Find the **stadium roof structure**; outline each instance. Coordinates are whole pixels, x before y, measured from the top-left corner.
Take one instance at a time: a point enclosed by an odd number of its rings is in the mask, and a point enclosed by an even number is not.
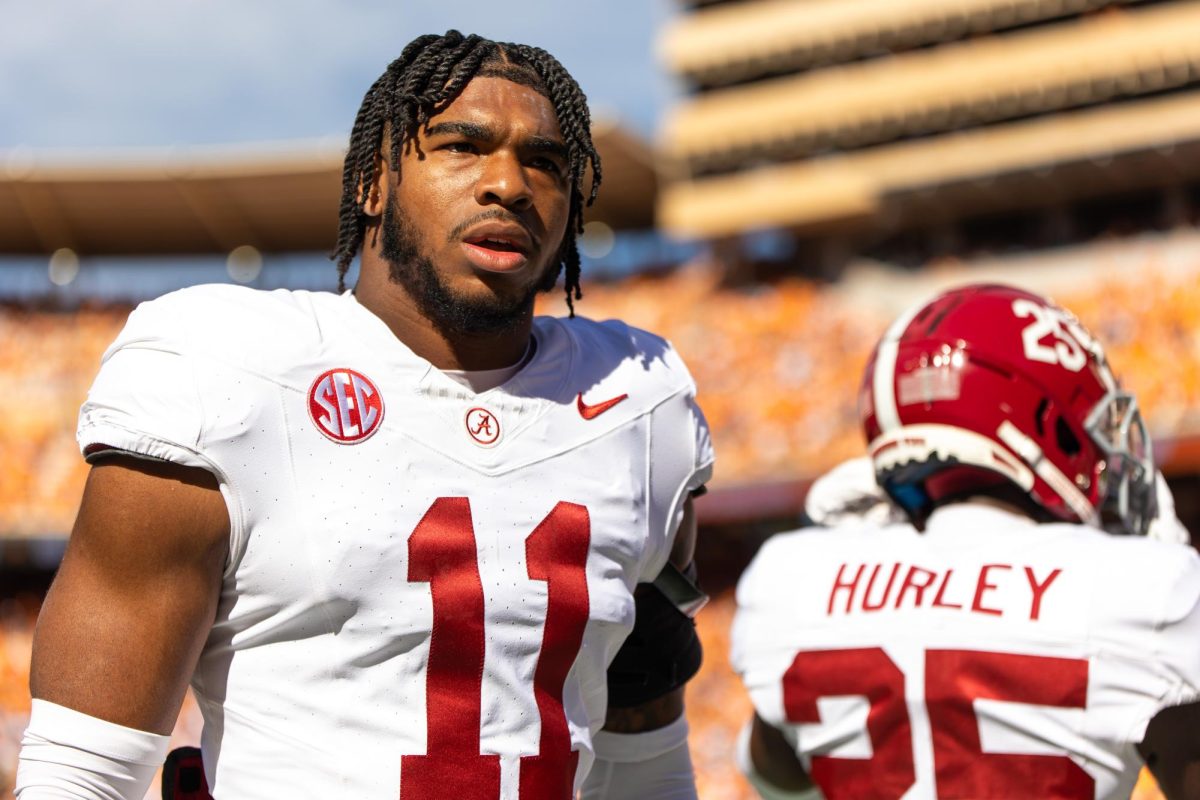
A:
[[[663,137],[664,154],[687,163],[694,170],[736,166],[779,147],[816,153],[831,146],[845,148],[995,122],[1161,91],[1189,83],[1200,69],[1200,2],[1155,6],[1114,16],[1089,17],[1025,31],[965,41],[708,92],[680,106],[665,118]]]
[[[264,252],[330,251],[334,245],[345,141],[341,139],[220,146],[91,151],[37,151],[24,147],[0,153],[0,255],[39,255],[67,247],[81,255],[183,255],[227,253],[245,244]],[[615,123],[599,120],[593,126],[593,135],[602,159],[604,188],[594,206],[585,212],[585,221],[603,221],[615,229],[652,228],[658,183],[651,151],[638,137]]]
[[[742,65],[761,77],[700,92],[666,115],[660,142],[667,180],[659,199],[658,222],[667,234],[686,239],[718,239],[757,229],[789,229],[806,236],[926,226],[981,213],[1067,204],[1102,196],[1178,184],[1200,178],[1200,55],[1200,2],[1133,4],[1112,0],[858,0],[852,4],[822,0],[782,5],[779,0],[757,0],[701,10],[667,34],[663,46],[684,73]],[[789,63],[795,73],[776,78],[764,60],[782,52],[812,54],[810,68]],[[880,53],[883,40],[911,48],[882,58],[853,59]],[[1059,16],[1110,5],[1106,12],[1060,21]],[[1004,32],[962,40],[960,34],[978,29]]]
[[[1200,176],[1200,92],[1173,95],[885,145],[822,158],[667,185],[660,196],[660,223],[667,232],[686,237],[725,236],[764,225],[813,230],[863,222],[887,210],[894,215],[953,218],[966,212],[1036,207],[1116,192],[1145,188]]]
[[[843,0],[765,0],[755,3],[729,3],[677,18],[667,29],[659,47],[661,59],[671,71],[693,80],[717,85],[728,84],[770,73],[790,71],[993,32],[1112,6],[1126,5],[1136,0],[903,0],[856,0],[850,3]]]

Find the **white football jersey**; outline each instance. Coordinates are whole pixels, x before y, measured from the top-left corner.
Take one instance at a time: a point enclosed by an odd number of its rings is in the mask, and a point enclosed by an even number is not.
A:
[[[686,495],[708,479],[713,453],[688,371],[666,341],[618,322],[536,318],[533,358],[503,386],[476,395],[411,352],[380,319],[346,295],[207,286],[183,290],[139,306],[108,353],[81,413],[78,438],[85,455],[115,449],[208,469],[218,477],[232,523],[230,554],[216,619],[192,682],[204,716],[203,749],[209,783],[217,798],[434,798],[532,800],[572,797],[592,763],[592,737],[606,717],[606,668],[632,626],[634,585],[653,579],[667,559]]]
[[[1043,524],[991,505],[970,502],[936,510],[923,534],[906,524],[875,526],[848,523],[837,528],[801,530],[769,538],[739,583],[732,645],[734,662],[763,721],[781,730],[827,798],[1128,798],[1142,761],[1135,750],[1151,718],[1164,707],[1200,699],[1200,557],[1188,546],[1106,534],[1083,525]]]

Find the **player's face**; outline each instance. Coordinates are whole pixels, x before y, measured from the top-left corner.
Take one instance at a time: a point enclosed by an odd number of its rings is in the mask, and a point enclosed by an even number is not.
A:
[[[399,167],[399,178],[388,197],[383,220],[382,256],[388,261],[392,279],[406,287],[426,315],[457,330],[487,333],[515,324],[531,309],[534,293],[553,282],[567,225],[570,186],[567,174],[567,151],[552,104],[534,89],[500,78],[476,77],[450,106],[429,120],[414,143],[406,144]]]

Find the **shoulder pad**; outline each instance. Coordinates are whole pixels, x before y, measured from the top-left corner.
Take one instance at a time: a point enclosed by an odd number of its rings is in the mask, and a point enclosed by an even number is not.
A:
[[[276,363],[293,353],[308,351],[320,340],[320,332],[312,306],[319,293],[295,292],[285,290],[265,291],[224,284],[209,284],[185,288],[141,304],[132,312],[124,329],[109,348],[110,353],[123,347],[142,346],[190,355],[207,355],[221,361],[248,365]]]
[[[572,370],[572,387],[586,395],[592,386],[603,395],[602,385],[614,391],[622,387],[637,387],[643,401],[650,400],[650,406],[682,391],[695,393],[695,384],[688,370],[670,342],[659,336],[617,320],[598,322],[583,318],[553,320],[541,329],[552,337],[559,333],[569,338],[576,353]]]

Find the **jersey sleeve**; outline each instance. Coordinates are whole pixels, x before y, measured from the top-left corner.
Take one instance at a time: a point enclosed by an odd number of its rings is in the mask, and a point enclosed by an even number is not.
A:
[[[812,536],[808,533],[788,532],[774,535],[763,544],[739,579],[736,591],[736,608],[730,634],[730,660],[732,668],[740,677],[758,715],[775,728],[784,728],[780,678],[794,652],[791,637],[780,635],[796,624],[789,616],[791,605],[783,588],[795,582],[796,572],[787,567],[795,558],[800,536]]]
[[[99,372],[80,411],[76,438],[84,457],[90,460],[114,451],[211,470],[213,465],[199,450],[204,420],[203,409],[192,362],[187,355],[186,333],[173,329],[171,307],[177,303],[160,300],[142,304],[131,315],[125,327],[103,356]]]
[[[651,540],[639,574],[639,582],[652,581],[665,565],[683,516],[684,504],[689,495],[710,480],[715,457],[707,421],[696,400],[695,385],[682,362],[669,348],[667,360],[685,379],[686,386],[656,407],[650,417],[650,488],[651,494],[649,528]]]
[[[1143,740],[1148,723],[1159,710],[1166,707],[1200,701],[1200,556],[1189,546],[1172,546],[1172,550],[1177,550],[1184,560],[1178,575],[1166,591],[1161,616],[1156,627],[1155,636],[1159,674],[1159,696],[1153,703],[1141,704],[1130,732],[1129,741],[1136,743]]]
[[[1149,721],[1163,708],[1200,700],[1200,556],[1189,546],[1114,536],[1097,574],[1093,610],[1086,623],[1091,659],[1086,737],[1130,747],[1143,740]]]

